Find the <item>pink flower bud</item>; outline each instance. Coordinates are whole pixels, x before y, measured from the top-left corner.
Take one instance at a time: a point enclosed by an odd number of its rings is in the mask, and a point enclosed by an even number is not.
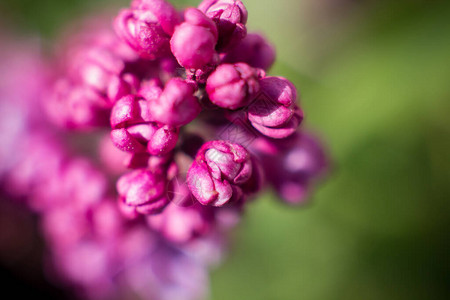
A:
[[[111,112],[110,121],[112,128],[120,128],[131,125],[150,121],[150,117],[148,103],[146,100],[140,97],[132,95],[129,95],[124,97],[117,101],[113,108]]]
[[[265,76],[263,70],[255,69],[244,63],[238,63],[234,65],[228,64],[221,64],[208,78],[206,85],[206,90],[211,101],[212,102],[220,107],[234,110],[246,106],[256,95],[259,91],[259,79]]]
[[[242,41],[223,55],[222,62],[225,63],[235,63],[242,62],[246,63],[255,68],[259,68],[267,70],[271,67],[275,60],[275,51],[274,46],[267,41],[263,36],[255,33],[247,35]]]
[[[248,112],[248,119],[254,128],[265,135],[274,138],[284,138],[294,133],[300,124],[303,118],[303,111],[296,105],[297,93],[294,85],[286,79],[279,77],[267,77],[260,80],[261,91],[253,102],[249,107]]]
[[[258,141],[251,145],[252,149],[260,158],[265,169],[268,182],[272,184],[283,201],[290,204],[299,204],[304,202],[310,191],[317,180],[322,177],[328,168],[328,160],[325,151],[317,138],[308,133],[302,132],[294,134],[283,140],[276,140],[264,138],[259,138]]]
[[[154,59],[161,57],[169,53],[169,41],[175,26],[179,21],[177,13],[171,4],[163,0],[132,1],[131,9],[125,9],[121,11],[114,21],[114,27],[117,34],[136,51],[138,52],[140,56],[145,58]]]
[[[147,217],[147,221],[151,228],[162,234],[167,240],[180,244],[192,241],[194,239],[205,235],[214,227],[214,213],[213,208],[204,206],[198,203],[188,207],[183,207],[171,202],[161,214]]]
[[[55,85],[49,99],[43,103],[47,113],[54,123],[64,127],[74,129],[89,129],[95,127],[101,127],[106,125],[110,108],[110,106],[107,99],[88,87],[74,85],[65,80],[59,80]]]
[[[166,179],[162,172],[153,172],[143,169],[138,169],[122,176],[117,183],[117,190],[124,204],[135,209],[137,212],[145,214],[153,214],[161,212],[170,201],[168,198],[166,193],[167,183]]]
[[[180,64],[187,69],[199,69],[205,66],[212,61],[215,54],[215,48],[217,41],[217,29],[214,23],[200,11],[194,8],[190,8],[185,11],[185,20],[181,25],[177,26],[170,42],[172,52]]]
[[[221,52],[228,50],[235,45],[246,36],[247,31],[245,25],[247,21],[248,13],[243,3],[239,0],[205,0],[197,7],[217,24],[219,35],[218,43],[216,49]]]
[[[117,129],[111,130],[111,138],[115,146],[123,151],[134,153],[141,153],[148,152],[153,155],[163,155],[172,151],[176,144],[178,139],[178,130],[175,128],[167,126],[160,126],[153,123],[147,123],[143,124],[139,124]]]
[[[211,141],[204,144],[199,151],[187,174],[187,180],[189,188],[196,199],[204,205],[222,206],[228,202],[238,201],[242,195],[242,191],[240,186],[249,180],[252,174],[252,167],[249,154],[246,149],[239,145],[223,141]]]
[[[160,123],[177,127],[185,125],[191,122],[198,115],[201,110],[197,97],[194,96],[194,86],[183,80],[178,78],[172,78],[166,85],[163,92],[157,100],[149,102],[152,119]]]

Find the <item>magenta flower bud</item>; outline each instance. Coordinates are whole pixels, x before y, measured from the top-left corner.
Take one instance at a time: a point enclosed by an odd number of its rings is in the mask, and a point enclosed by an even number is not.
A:
[[[178,140],[178,136],[179,132],[176,128],[165,125],[157,129],[149,141],[147,147],[148,152],[153,155],[162,155],[166,154],[174,149]]]
[[[138,169],[122,176],[117,183],[117,190],[124,204],[133,208],[136,212],[144,214],[153,214],[161,212],[170,201],[167,196],[166,192],[167,184],[166,178],[162,172],[153,172],[143,169]]]
[[[194,83],[199,84],[203,85],[207,83],[206,82],[210,74],[215,70],[218,65],[220,61],[220,58],[218,54],[216,54],[218,53],[214,54],[212,60],[208,64],[204,66],[200,69],[188,69],[184,72],[186,72],[186,79],[189,81],[196,82]]]
[[[190,8],[186,10],[184,15],[185,21],[176,28],[170,42],[171,49],[179,64],[187,69],[200,69],[205,66],[213,60],[215,53],[215,48],[218,38],[216,25],[200,11],[194,8]]]
[[[166,85],[163,92],[157,100],[150,102],[150,110],[153,121],[177,127],[185,125],[191,122],[200,113],[201,109],[198,99],[194,95],[195,90],[193,85],[179,78],[172,78]]]
[[[115,146],[123,151],[134,153],[139,153],[148,152],[153,155],[163,155],[173,150],[178,140],[178,130],[175,128],[167,126],[160,126],[153,123],[146,123],[144,124],[140,124],[134,125],[124,128],[115,129],[111,131],[111,138]]]
[[[189,242],[197,238],[201,237],[210,232],[214,225],[215,217],[213,208],[201,205],[197,203],[191,206],[183,207],[171,202],[161,214],[149,216],[147,219],[149,226],[154,230],[160,233],[168,240],[180,244]]]
[[[140,97],[132,95],[129,95],[124,97],[117,101],[113,108],[111,112],[110,121],[112,128],[120,128],[131,125],[150,121],[150,115],[149,111],[148,102],[144,99]]]
[[[294,85],[286,79],[279,77],[267,77],[260,80],[261,91],[248,109],[248,119],[254,128],[263,134],[270,137],[279,139],[284,138],[294,133],[300,124],[303,118],[303,111],[296,105],[297,93]]]
[[[263,36],[255,33],[247,35],[242,41],[233,48],[226,52],[222,58],[222,63],[234,63],[243,62],[255,68],[259,68],[267,70],[271,67],[275,60],[275,56],[276,54],[274,46],[267,41]]]
[[[131,126],[130,128],[135,130],[131,133],[125,128],[115,129],[111,131],[111,138],[114,145],[121,150],[126,152],[139,153],[146,152],[146,147],[145,145],[151,137],[155,130],[151,125],[136,125],[135,127]]]
[[[142,82],[140,88],[138,92],[138,95],[142,97],[146,100],[150,102],[152,102],[157,101],[161,94],[163,90],[163,86],[162,82],[158,79],[151,79]]]
[[[122,76],[118,76],[112,77],[108,84],[106,92],[108,100],[109,98],[112,103],[114,103],[121,98],[130,94],[136,93],[139,88],[140,80],[133,74],[125,74]]]
[[[133,1],[131,8],[122,10],[116,18],[114,22],[114,28],[119,37],[129,45],[144,58],[154,59],[159,58],[169,53],[169,41],[175,26],[179,21],[177,13],[171,4],[163,0],[149,0],[145,1]]]
[[[225,141],[211,141],[204,144],[199,151],[187,174],[187,180],[189,188],[194,196],[201,204],[205,205],[222,206],[228,202],[237,201],[242,194],[240,186],[249,180],[252,174],[252,166],[249,154],[245,148],[237,144],[233,144]]]
[[[211,101],[215,104],[220,107],[234,110],[246,106],[256,95],[260,90],[259,79],[265,76],[264,71],[259,69],[255,69],[244,63],[238,63],[234,65],[228,64],[221,64],[209,77],[206,84],[206,90]]]
[[[48,101],[43,102],[44,107],[49,117],[57,124],[64,127],[74,129],[86,129],[106,126],[110,107],[107,99],[88,87],[73,85],[66,80],[58,80],[54,86],[52,92]]]
[[[251,146],[254,153],[261,158],[260,160],[266,172],[266,177],[269,183],[271,183],[283,201],[290,204],[298,204],[303,203],[316,181],[323,176],[328,168],[328,160],[323,147],[317,138],[308,133],[300,132],[292,135],[285,139],[277,140],[262,138],[257,139]]]
[[[197,7],[216,23],[218,29],[219,37],[216,49],[221,52],[226,51],[234,46],[245,37],[247,32],[245,24],[246,24],[248,15],[247,11],[243,3],[239,0],[205,0]]]

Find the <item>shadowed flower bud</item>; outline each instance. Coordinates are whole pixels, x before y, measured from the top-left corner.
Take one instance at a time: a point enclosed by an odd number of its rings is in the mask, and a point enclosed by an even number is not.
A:
[[[166,85],[159,98],[155,101],[151,101],[149,102],[152,120],[154,121],[176,127],[185,125],[191,122],[200,113],[201,108],[197,98],[193,95],[195,90],[193,85],[179,78],[172,78]]]
[[[220,107],[234,110],[246,106],[256,95],[259,91],[260,86],[258,81],[265,75],[263,70],[255,69],[244,63],[238,63],[233,65],[229,64],[222,64],[210,75],[207,81],[206,88],[209,98],[212,102]]]
[[[225,54],[222,59],[222,63],[234,63],[243,62],[255,68],[259,68],[267,70],[271,67],[275,60],[275,50],[273,46],[261,35],[254,33],[247,35],[241,42]]]
[[[266,136],[279,139],[284,138],[294,133],[300,124],[303,118],[303,111],[296,105],[297,93],[294,85],[286,79],[281,77],[267,77],[260,80],[261,91],[248,109],[248,119],[254,128]]]
[[[138,169],[122,176],[117,183],[117,190],[121,201],[127,206],[132,208],[137,212],[143,214],[153,214],[161,212],[170,201],[167,196],[166,190],[167,186],[167,181],[163,173],[164,172],[154,172],[144,169]]]
[[[206,205],[221,206],[229,202],[234,202],[240,200],[243,194],[240,186],[248,181],[252,174],[252,166],[249,154],[245,148],[237,144],[233,144],[225,141],[211,141],[204,144],[199,151],[187,174],[187,180],[189,188],[194,196],[201,204]]]
[[[245,25],[247,21],[248,13],[243,3],[239,0],[205,0],[197,7],[216,23],[218,29],[219,37],[216,49],[221,52],[225,51],[237,44],[241,40],[246,36],[246,29]]]
[[[163,0],[140,0],[132,2],[131,9],[125,9],[121,11],[114,21],[115,30],[119,37],[127,43],[144,58],[155,59],[163,56],[169,53],[169,41],[175,26],[179,21],[177,13],[171,4]]]
[[[186,10],[184,15],[185,20],[181,25],[177,26],[170,42],[172,52],[180,64],[187,69],[200,69],[212,61],[215,54],[215,48],[218,36],[216,25],[198,9],[192,8]]]
[[[110,107],[109,101],[88,87],[73,85],[69,81],[62,79],[55,84],[48,101],[42,101],[48,115],[53,122],[63,127],[74,129],[89,129],[95,127],[106,126]]]
[[[328,167],[328,160],[325,152],[319,140],[311,134],[303,132],[297,132],[286,139],[280,140],[276,140],[264,138],[260,138],[251,145],[251,151],[256,153],[260,157],[266,171],[267,180],[273,185],[282,200],[290,204],[299,204],[304,202],[317,179],[324,175]]]
[[[209,232],[213,228],[215,215],[212,207],[204,206],[198,203],[191,206],[185,207],[172,203],[160,214],[148,217],[147,221],[151,228],[159,232],[167,239],[176,243],[184,243],[189,242],[196,238],[203,236]]]

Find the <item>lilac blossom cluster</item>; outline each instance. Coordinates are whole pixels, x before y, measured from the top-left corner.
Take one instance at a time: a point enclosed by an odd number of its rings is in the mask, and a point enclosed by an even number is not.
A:
[[[261,34],[246,32],[247,10],[240,0],[205,0],[197,7],[178,11],[165,0],[133,0],[129,8],[121,10],[115,18],[111,30],[103,18],[84,22],[79,30],[61,42],[56,60],[45,69],[41,68],[40,85],[24,72],[18,74],[20,84],[9,87],[12,91],[30,90],[16,107],[24,117],[4,139],[8,141],[1,149],[2,168],[0,174],[2,183],[11,194],[27,198],[27,205],[41,216],[43,232],[49,246],[54,271],[85,296],[94,299],[130,298],[131,293],[146,299],[200,299],[206,295],[208,266],[219,259],[226,243],[226,233],[239,221],[248,201],[264,188],[272,187],[283,201],[290,204],[303,203],[314,184],[327,168],[327,160],[321,145],[311,134],[299,129],[303,116],[295,85],[285,78],[265,75],[275,60],[275,49]],[[88,147],[74,157],[77,142]],[[5,113],[0,126],[11,126]],[[1,98],[2,106],[14,107]],[[9,156],[17,157],[14,161],[8,161]],[[0,89],[2,97],[8,94]]]

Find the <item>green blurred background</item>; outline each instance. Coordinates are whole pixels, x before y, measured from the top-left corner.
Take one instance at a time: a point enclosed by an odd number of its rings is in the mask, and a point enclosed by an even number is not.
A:
[[[244,0],[249,12],[248,29],[264,32],[276,46],[279,58],[270,73],[289,77],[299,87],[306,116],[305,126],[317,132],[326,143],[333,162],[333,167],[326,181],[321,184],[310,204],[301,208],[291,208],[280,204],[271,193],[251,204],[241,225],[233,234],[231,250],[224,264],[212,272],[211,300],[244,299],[248,300],[283,299],[325,300],[352,299],[450,299],[450,293],[450,77],[450,1],[414,0],[407,1],[295,0]],[[129,1],[83,0],[1,0],[0,7],[3,26],[29,34],[41,34],[46,45],[50,45],[64,25],[85,13],[105,6],[109,9],[127,5]],[[174,1],[180,5],[196,5],[198,1]]]

